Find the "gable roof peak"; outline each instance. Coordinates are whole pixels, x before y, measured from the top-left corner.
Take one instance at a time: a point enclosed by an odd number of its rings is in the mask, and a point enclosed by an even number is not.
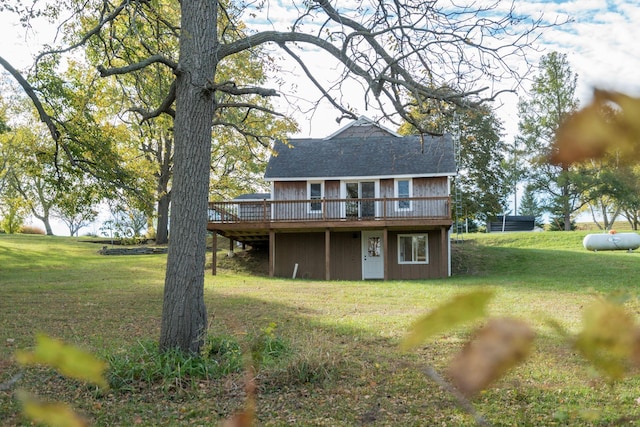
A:
[[[388,136],[399,137],[403,136],[365,116],[360,116],[358,119],[341,128],[324,139],[327,140],[335,139],[345,137],[353,137],[356,129],[360,127],[367,127],[372,130],[363,134],[362,132],[356,132],[363,135],[367,134],[379,136],[386,133]]]

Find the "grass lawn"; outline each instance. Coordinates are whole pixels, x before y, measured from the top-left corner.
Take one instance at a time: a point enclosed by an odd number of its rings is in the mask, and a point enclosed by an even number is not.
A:
[[[640,310],[637,288],[640,266],[640,253],[587,251],[581,246],[585,231],[467,235],[463,244],[454,244],[454,276],[446,280],[418,281],[321,282],[267,278],[221,269],[218,276],[205,275],[205,295],[210,321],[210,337],[222,337],[244,349],[264,335],[275,337],[286,348],[265,363],[257,373],[257,417],[259,425],[365,426],[391,426],[474,425],[473,418],[456,406],[454,399],[422,373],[428,364],[442,371],[479,322],[442,335],[411,354],[400,353],[397,345],[413,320],[459,293],[480,288],[494,289],[496,295],[490,304],[490,315],[523,318],[537,330],[533,356],[471,401],[491,425],[519,426],[640,424],[640,379],[632,376],[610,386],[546,323],[551,317],[573,333],[580,331],[582,309],[596,297],[621,292],[631,295],[625,307],[636,315]],[[43,332],[84,348],[110,361],[129,367],[129,373],[144,371],[159,333],[166,255],[101,256],[97,245],[71,238],[0,234],[0,384],[21,370],[12,360],[13,352],[33,346],[35,333]],[[17,386],[43,397],[69,402],[94,425],[216,425],[244,406],[244,374],[240,370],[196,376],[173,367],[177,376],[133,374],[104,394],[44,368],[27,368]],[[21,415],[12,390],[0,391],[0,425],[30,425]]]

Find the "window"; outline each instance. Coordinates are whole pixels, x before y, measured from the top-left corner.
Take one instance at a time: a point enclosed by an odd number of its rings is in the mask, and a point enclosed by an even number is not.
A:
[[[411,198],[411,180],[407,179],[403,179],[401,180],[395,180],[395,188],[396,198]],[[396,210],[411,210],[411,200],[400,200],[396,202]]]
[[[398,235],[398,264],[428,264],[428,234],[411,234],[409,235]]]
[[[369,237],[368,240],[367,251],[367,255],[370,257],[380,257],[381,255],[381,238],[376,236],[372,237]]]
[[[308,183],[308,191],[309,199],[313,201],[310,204],[310,209],[309,207],[310,212],[317,212],[322,211],[322,203],[319,201],[322,199],[323,193],[322,183]],[[315,202],[312,200],[319,200]]]

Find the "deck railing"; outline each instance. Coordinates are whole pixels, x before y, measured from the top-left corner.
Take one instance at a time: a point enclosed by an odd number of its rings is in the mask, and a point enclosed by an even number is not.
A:
[[[412,219],[450,219],[450,197],[411,197],[407,198],[338,199],[288,200],[233,201],[215,202],[209,202],[209,221],[220,223],[274,222],[344,221],[351,220],[389,220]]]

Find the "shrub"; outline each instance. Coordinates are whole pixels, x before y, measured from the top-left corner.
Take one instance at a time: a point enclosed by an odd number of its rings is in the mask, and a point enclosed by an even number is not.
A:
[[[19,230],[19,233],[24,234],[29,234],[46,235],[46,231],[41,228],[36,226],[30,225],[22,225]]]

